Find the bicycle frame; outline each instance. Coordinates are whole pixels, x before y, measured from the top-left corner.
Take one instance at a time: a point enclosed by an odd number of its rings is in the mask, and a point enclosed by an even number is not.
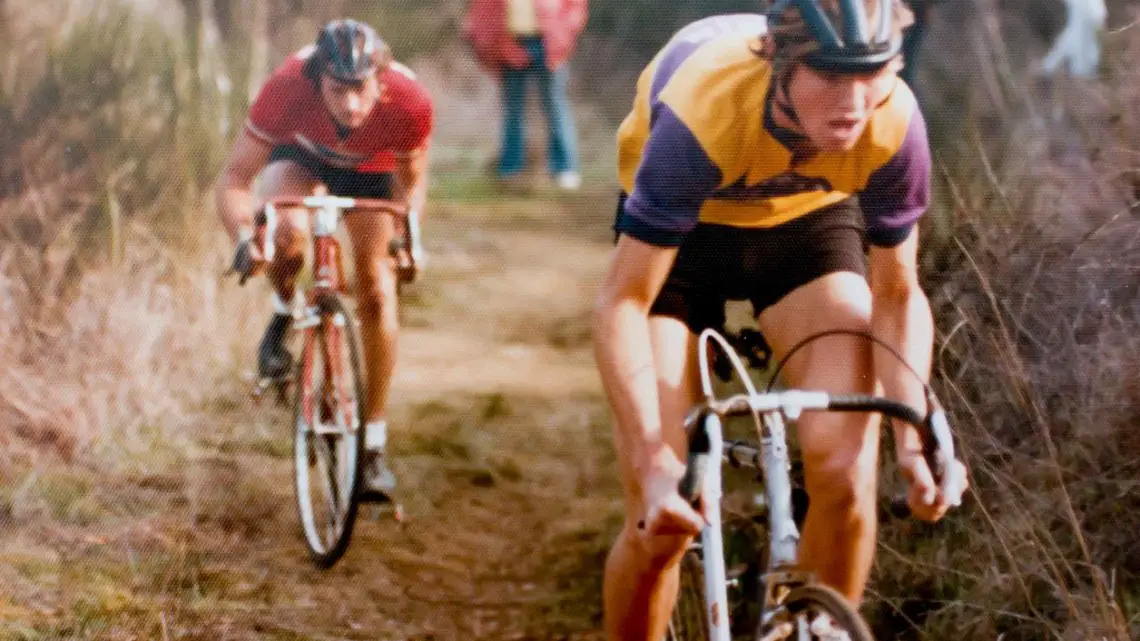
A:
[[[305,293],[305,308],[295,315],[295,329],[304,329],[311,326],[316,318],[314,305],[321,297],[330,293],[347,294],[347,280],[344,269],[342,246],[335,236],[346,210],[353,209],[371,210],[398,217],[406,215],[406,207],[397,203],[383,200],[351,198],[335,196],[311,196],[298,199],[283,199],[266,202],[264,209],[266,222],[265,241],[262,251],[267,262],[272,262],[275,251],[274,238],[279,222],[277,209],[292,208],[306,208],[309,212],[310,231],[313,244],[313,261],[312,270],[315,280]]]
[[[765,576],[764,613],[773,609],[781,595],[776,593],[777,586],[806,582],[811,578],[795,569],[798,556],[799,532],[794,520],[791,502],[792,488],[785,422],[778,411],[763,413],[758,422],[763,428],[758,435],[762,447],[750,453],[754,464],[758,464],[763,474],[767,505],[770,542],[768,571]],[[700,414],[693,428],[704,430],[708,438],[708,449],[700,492],[704,500],[705,514],[708,524],[701,534],[702,561],[705,581],[705,592],[710,638],[714,641],[731,641],[727,589],[727,572],[725,567],[720,502],[723,493],[721,469],[725,460],[734,460],[731,450],[726,451],[723,435],[723,422],[717,414],[708,412]],[[720,334],[707,330],[700,335],[698,351],[701,361],[702,391],[708,401],[715,400],[709,375],[707,342],[711,339],[719,342],[750,394],[756,394],[743,363]]]
[[[300,205],[309,209],[310,230],[313,241],[313,272],[316,280],[306,293],[306,302],[309,306],[321,295],[333,292],[346,293],[347,288],[343,265],[343,256],[339,242],[335,237],[344,210],[355,205],[355,199],[331,197],[310,197],[295,203],[291,201],[278,201],[267,203],[264,208],[266,220],[266,241],[263,253],[267,262],[273,262],[275,246],[271,240],[275,235],[278,224],[277,207]]]
[[[312,270],[315,282],[304,291],[303,304],[293,310],[293,328],[303,332],[321,324],[320,301],[330,294],[348,294],[348,285],[344,269],[342,246],[335,236],[346,210],[357,208],[373,210],[396,216],[405,214],[404,208],[396,203],[382,200],[349,198],[334,196],[311,196],[296,200],[273,200],[264,205],[265,231],[262,252],[267,262],[272,262],[275,252],[274,240],[279,223],[278,208],[303,208],[309,211],[308,219],[313,246]],[[341,354],[333,355],[333,362],[326,362],[326,370],[338,370],[344,364],[340,362]],[[313,342],[307,340],[302,348],[306,351],[315,349]],[[300,362],[309,364],[312,360],[305,352]],[[316,399],[306,398],[304,401],[308,410]],[[347,394],[347,390],[337,390],[337,394]],[[335,325],[328,330],[337,332]],[[345,418],[351,425],[351,417]]]

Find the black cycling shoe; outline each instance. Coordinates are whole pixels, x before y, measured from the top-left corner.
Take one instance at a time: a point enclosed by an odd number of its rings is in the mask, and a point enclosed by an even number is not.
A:
[[[258,363],[259,375],[264,378],[278,379],[287,377],[292,366],[292,356],[285,345],[286,335],[291,327],[292,316],[288,314],[279,314],[275,313],[272,317],[260,343],[258,354]]]

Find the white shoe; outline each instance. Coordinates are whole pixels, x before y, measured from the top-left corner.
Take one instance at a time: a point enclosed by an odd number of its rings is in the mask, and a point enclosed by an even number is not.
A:
[[[577,171],[568,171],[557,174],[556,181],[559,188],[566,191],[576,191],[582,186],[582,177]]]
[[[386,454],[387,434],[387,422],[382,419],[369,422],[366,428],[365,447],[364,455],[360,463],[363,468],[363,487],[361,491],[361,500],[365,502],[373,502],[384,503],[391,502],[393,493],[397,484],[396,477],[389,467]]]
[[[379,503],[387,503],[392,501],[393,493],[398,483],[395,476],[388,466],[386,454],[381,450],[365,450],[364,457],[362,461],[364,486],[361,493],[362,502]]]

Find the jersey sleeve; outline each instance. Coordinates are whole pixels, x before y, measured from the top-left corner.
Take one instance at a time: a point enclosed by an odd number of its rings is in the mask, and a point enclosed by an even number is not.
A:
[[[293,110],[293,99],[297,92],[296,79],[279,72],[273,74],[259,92],[250,110],[245,126],[246,130],[255,137],[268,144],[281,144],[287,141],[292,133],[291,121]]]
[[[931,158],[925,123],[920,111],[916,109],[911,117],[906,134],[897,152],[881,167],[872,174],[859,199],[866,218],[868,240],[874,245],[882,247],[893,247],[903,242],[910,234],[913,227],[925,212],[930,202]]]
[[[697,225],[702,205],[721,183],[722,171],[710,158],[696,137],[667,105],[659,104],[634,181],[634,187],[619,213],[614,230],[650,244],[665,247],[679,247],[685,235]]]
[[[419,149],[426,144],[433,130],[434,118],[434,107],[430,95],[424,87],[417,82],[413,82],[411,87],[406,96],[403,106],[405,125],[401,127],[396,139],[393,144],[393,150],[399,155],[406,155]]]

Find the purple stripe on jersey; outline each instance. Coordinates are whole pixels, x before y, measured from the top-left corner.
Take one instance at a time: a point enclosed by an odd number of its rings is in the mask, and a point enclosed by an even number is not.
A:
[[[742,13],[713,16],[696,21],[683,28],[674,35],[666,46],[667,51],[658,64],[651,86],[650,103],[655,104],[660,93],[678,68],[701,46],[719,36],[730,34],[760,34],[766,31],[766,19],[763,15]]]
[[[930,184],[932,165],[925,123],[920,111],[916,107],[900,148],[890,160],[872,174],[865,188],[858,196],[866,218],[868,238],[873,245],[888,247],[897,245],[906,239],[914,225],[926,210],[930,202]]]
[[[659,95],[677,70],[705,41],[680,40],[671,44],[668,50],[661,59],[654,72],[650,94],[650,105],[656,105]]]
[[[705,201],[719,185],[722,179],[722,172],[711,160],[695,137],[668,106],[660,105],[637,172],[633,191],[626,202],[616,227],[617,231],[629,234],[648,243],[666,246],[679,246],[682,237],[697,225],[701,207]]]

